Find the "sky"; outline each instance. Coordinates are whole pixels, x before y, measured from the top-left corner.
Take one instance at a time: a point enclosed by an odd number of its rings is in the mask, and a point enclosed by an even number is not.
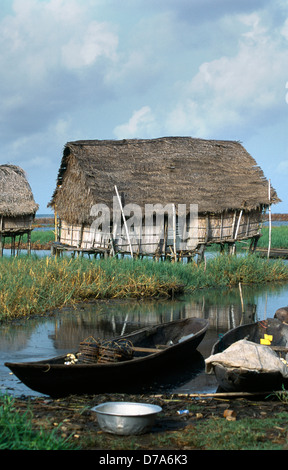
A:
[[[47,207],[56,186],[57,175],[66,141],[95,139],[154,138],[166,136],[189,136],[198,138],[240,141],[262,169],[283,202],[272,206],[272,213],[288,213],[288,194],[287,190],[288,164],[288,0],[0,0],[0,164],[15,164],[24,169],[39,208],[38,215],[52,212]]]

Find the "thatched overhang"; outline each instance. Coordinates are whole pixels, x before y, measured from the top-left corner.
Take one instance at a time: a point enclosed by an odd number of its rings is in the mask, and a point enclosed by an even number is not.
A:
[[[238,141],[207,140],[185,137],[164,137],[149,140],[133,139],[117,141],[109,140],[100,140],[68,142],[65,146],[57,180],[57,185],[49,206],[56,208],[60,218],[70,223],[89,223],[91,207],[95,204],[106,204],[111,210],[116,185],[121,196],[123,205],[134,203],[144,208],[145,204],[186,204],[189,211],[190,204],[198,204],[199,213],[211,213],[218,214],[233,210],[249,211],[268,207],[270,203],[276,203],[280,201],[272,186],[269,201],[268,182],[258,164]]]
[[[4,165],[0,165],[0,217],[15,217],[34,216],[39,206],[35,203],[31,188],[26,178],[24,171],[20,167],[13,165],[8,164]]]

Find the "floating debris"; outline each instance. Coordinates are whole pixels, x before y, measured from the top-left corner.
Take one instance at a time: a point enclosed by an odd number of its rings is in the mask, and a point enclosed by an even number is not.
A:
[[[73,354],[72,353],[68,353],[66,356],[64,364],[67,365],[69,365],[74,364],[78,362],[78,358]]]

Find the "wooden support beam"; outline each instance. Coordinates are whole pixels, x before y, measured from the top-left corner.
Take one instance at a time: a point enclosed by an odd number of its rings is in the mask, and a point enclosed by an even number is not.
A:
[[[123,220],[125,229],[128,242],[130,250],[130,252],[133,259],[133,252],[132,245],[131,245],[129,233],[126,221],[124,212],[121,201],[118,191],[117,187],[115,184],[115,189],[119,204],[120,207]]]

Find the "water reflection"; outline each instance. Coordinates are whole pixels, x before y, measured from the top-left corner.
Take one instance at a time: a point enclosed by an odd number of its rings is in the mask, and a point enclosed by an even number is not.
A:
[[[220,334],[238,325],[264,319],[273,316],[277,308],[288,305],[288,284],[282,285],[257,286],[242,286],[242,297],[239,289],[199,291],[188,297],[172,301],[99,301],[89,304],[82,304],[73,309],[66,308],[55,312],[49,317],[41,317],[6,325],[0,326],[0,384],[3,392],[6,388],[11,393],[16,394],[37,395],[18,381],[3,364],[5,361],[18,362],[47,358],[62,354],[77,349],[79,342],[91,335],[97,338],[109,338],[133,331],[144,326],[165,322],[180,318],[195,317],[208,319],[210,326],[205,338],[198,348],[202,358],[202,373],[194,374],[192,379],[176,389],[187,393],[214,391],[217,386],[213,376],[208,376],[203,373],[204,359],[210,355],[212,346]]]

